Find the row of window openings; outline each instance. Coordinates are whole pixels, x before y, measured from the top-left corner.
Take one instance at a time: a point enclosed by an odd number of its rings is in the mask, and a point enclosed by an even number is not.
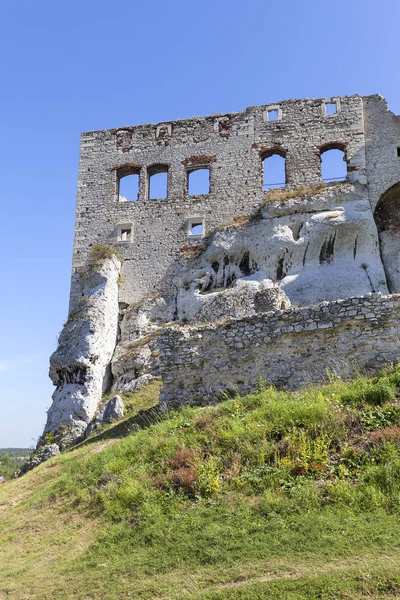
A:
[[[325,102],[324,105],[324,112],[326,116],[337,114],[338,111],[338,107],[336,102]],[[267,112],[267,120],[268,122],[280,120],[280,115],[278,109],[272,108],[274,109],[268,109]]]
[[[344,152],[338,149],[326,150],[321,155],[321,177],[323,182],[344,181],[347,176],[347,165]],[[274,154],[264,159],[263,164],[263,188],[266,189],[278,188],[286,185],[286,159],[278,154]]]
[[[200,218],[194,218],[188,220],[187,230],[187,234],[189,238],[199,238],[203,237],[204,233],[204,220]],[[118,226],[118,241],[123,242],[133,242],[132,225],[128,224]]]
[[[325,152],[321,155],[321,176],[323,181],[327,182],[345,180],[347,173],[347,167],[344,152],[337,149],[333,149]],[[278,154],[274,154],[263,160],[263,171],[264,173],[263,184],[264,189],[270,189],[284,186],[286,183],[286,159]],[[189,172],[188,175],[188,191],[189,195],[209,194],[209,169],[204,168]],[[139,191],[139,174],[133,174],[122,177],[119,181],[119,196],[120,200],[134,201],[137,200]],[[154,174],[149,177],[149,199],[160,199],[167,198],[167,187],[168,172],[160,172]],[[398,148],[398,154],[400,157],[400,148]]]
[[[187,186],[189,195],[195,195],[208,194],[210,185],[209,180],[210,174],[208,168],[201,168],[187,173]],[[149,175],[149,190],[148,199],[162,199],[167,198],[168,192],[168,171],[153,173],[155,174]],[[134,201],[138,200],[139,190],[139,174],[131,174],[120,178],[119,183],[119,200]]]

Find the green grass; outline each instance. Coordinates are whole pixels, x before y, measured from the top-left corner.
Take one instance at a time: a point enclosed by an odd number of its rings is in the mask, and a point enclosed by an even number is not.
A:
[[[38,598],[42,600],[139,598],[144,599],[321,599],[396,598],[400,596],[400,369],[394,369],[372,379],[361,376],[347,383],[334,378],[328,385],[301,390],[296,393],[280,392],[259,382],[259,392],[242,398],[236,396],[210,408],[189,407],[121,429],[118,423],[80,447],[56,457],[0,491],[0,599]],[[140,403],[154,405],[158,390],[156,384],[139,400],[132,395],[132,416]]]
[[[26,448],[0,448],[0,476],[2,477],[7,481],[13,478],[15,472],[18,472],[33,450]]]

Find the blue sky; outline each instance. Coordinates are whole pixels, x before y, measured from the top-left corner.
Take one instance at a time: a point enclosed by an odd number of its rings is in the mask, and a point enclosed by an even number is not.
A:
[[[33,446],[44,424],[53,389],[48,377],[48,359],[67,313],[72,248],[80,132],[85,131],[242,110],[246,107],[292,98],[381,93],[388,99],[390,109],[400,114],[399,43],[400,1],[342,0],[323,2],[319,0],[248,0],[244,2],[221,0],[194,2],[155,0],[145,3],[130,1],[73,0],[63,3],[46,0],[2,0],[0,11],[2,30],[0,38],[1,124],[0,171],[1,234],[0,239],[1,275],[0,312],[0,446]]]

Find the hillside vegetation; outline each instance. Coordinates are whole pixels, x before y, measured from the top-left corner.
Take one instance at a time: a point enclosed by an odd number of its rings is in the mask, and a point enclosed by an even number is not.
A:
[[[28,448],[0,448],[0,476],[5,478],[7,480],[11,479],[14,475],[14,473],[18,472],[23,464],[29,456],[31,454],[32,450]]]
[[[75,449],[58,456],[20,478],[0,487],[0,599],[80,600],[149,599],[165,600],[386,599],[400,597],[400,367],[373,379],[360,376],[348,384],[333,377],[327,385],[305,389],[295,393],[280,392],[259,380],[257,393],[243,397],[228,398],[212,408],[190,407],[150,419],[140,430],[133,420],[110,427]],[[153,404],[159,387],[153,387]]]

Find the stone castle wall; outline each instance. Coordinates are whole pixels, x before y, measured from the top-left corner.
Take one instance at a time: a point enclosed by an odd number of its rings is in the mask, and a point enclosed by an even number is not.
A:
[[[327,371],[348,377],[357,369],[376,369],[400,359],[400,328],[399,321],[400,295],[383,296],[379,294],[372,294],[367,296],[321,303],[314,306],[264,313],[241,319],[229,319],[209,325],[164,328],[159,339],[161,370],[163,381],[162,401],[171,402],[214,401],[223,390],[236,388],[242,393],[252,391],[259,376],[268,383],[291,389],[326,379]]]
[[[236,386],[242,393],[251,390],[259,375],[269,383],[292,388],[325,378],[327,369],[347,376],[355,368],[375,368],[399,359],[400,243],[400,118],[390,112],[382,96],[356,96],[325,99],[290,100],[271,105],[250,107],[243,112],[82,134],[69,320],[62,331],[59,349],[53,354],[51,374],[57,386],[45,431],[67,427],[71,440],[82,437],[93,419],[105,388],[127,392],[134,391],[161,373],[163,381],[162,399],[169,402],[215,399],[222,390]],[[338,184],[321,184],[321,155],[328,150],[342,150],[347,166],[347,180]],[[264,190],[263,160],[275,154],[285,158],[285,188],[273,192]],[[189,195],[188,176],[201,167],[209,170],[210,186],[207,194]],[[167,173],[167,198],[150,200],[150,177],[161,172]],[[90,249],[98,243],[117,248],[121,260],[111,259],[96,265]],[[129,201],[121,195],[120,182],[127,175],[139,176],[138,198]],[[203,224],[201,236],[190,231],[192,222]],[[333,115],[325,109],[334,103]]]
[[[78,273],[85,265],[91,246],[96,243],[116,243],[123,253],[122,282],[119,301],[130,303],[139,301],[144,297],[168,293],[170,284],[168,270],[179,255],[179,249],[189,242],[187,231],[188,219],[203,218],[205,233],[238,215],[251,215],[267,200],[267,192],[263,190],[262,159],[270,153],[277,152],[286,157],[286,183],[288,189],[316,184],[321,181],[320,154],[322,150],[337,146],[345,151],[350,182],[366,184],[363,99],[359,96],[328,99],[336,102],[337,114],[325,115],[325,99],[288,100],[277,104],[249,108],[243,112],[150,125],[93,132],[82,134],[71,294],[71,309],[81,293]],[[187,188],[187,177],[189,170],[202,166],[210,168],[210,189],[207,195],[189,196]],[[168,198],[159,200],[148,200],[149,175],[161,168],[168,169]],[[129,172],[140,173],[139,198],[134,202],[119,201],[119,177]],[[132,226],[132,242],[118,242],[118,228],[120,224]],[[267,112],[272,109],[278,110],[278,121],[269,121]]]

